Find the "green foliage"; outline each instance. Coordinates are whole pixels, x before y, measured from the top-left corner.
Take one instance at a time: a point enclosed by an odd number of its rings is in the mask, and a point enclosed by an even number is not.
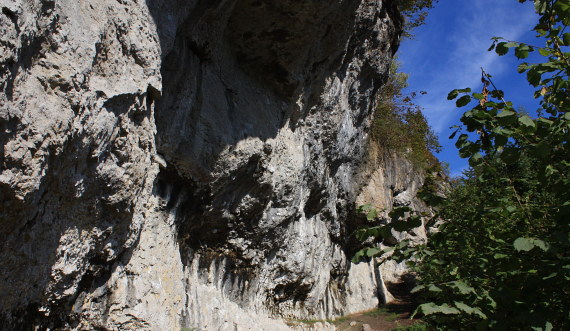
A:
[[[423,323],[417,323],[407,326],[401,326],[393,329],[390,331],[425,331],[430,330],[429,326],[427,324]]]
[[[542,278],[552,275],[557,267],[551,257],[547,259],[545,254],[550,247],[546,240],[540,240],[556,229],[548,215],[548,209],[552,209],[556,197],[548,190],[543,189],[542,184],[536,177],[537,161],[523,155],[516,163],[506,165],[500,161],[485,158],[486,167],[475,167],[456,187],[439,209],[439,217],[449,220],[439,227],[439,231],[429,237],[429,243],[423,250],[429,252],[415,268],[419,275],[421,285],[414,290],[423,293],[427,306],[421,305],[417,313],[422,313],[435,324],[452,329],[464,329],[482,327],[502,328],[517,325],[521,326],[540,321],[541,313],[554,321],[562,317],[554,312],[543,313],[557,307],[563,315],[564,298],[569,294],[563,291],[555,293],[554,288],[564,289],[561,283],[542,282]],[[434,306],[448,305],[457,309],[437,311]],[[491,177],[487,172],[488,166],[497,171]]]
[[[378,95],[378,107],[375,113],[372,129],[372,141],[385,152],[393,152],[405,156],[422,169],[434,165],[437,161],[432,153],[439,151],[441,147],[435,134],[428,124],[419,106],[415,104],[414,100],[418,93],[414,92],[405,95],[403,91],[407,86],[408,74],[398,72],[398,62],[394,59],[390,72],[390,78],[383,86]],[[424,95],[425,92],[418,92]]]
[[[415,28],[424,24],[427,16],[428,10],[434,7],[434,5],[440,0],[399,0],[398,3],[399,9],[405,17],[404,36],[407,37],[412,37],[411,31]]]
[[[380,308],[379,308],[365,312],[362,314],[366,316],[381,317],[387,321],[395,321],[399,319],[400,317],[397,313],[391,312],[387,309],[384,307]]]
[[[514,109],[513,103],[505,101],[503,92],[495,89],[490,76],[483,71],[482,80],[484,84],[483,93],[472,93],[470,89],[453,90],[447,98],[456,100],[457,107],[465,107],[475,100],[479,103],[463,114],[462,121],[465,132],[460,134],[456,144],[462,157],[468,158],[472,169],[440,208],[440,217],[447,220],[431,238],[429,245],[423,249],[431,251],[416,267],[426,302],[417,309],[429,320],[443,328],[458,329],[514,328],[563,329],[569,327],[570,316],[567,301],[570,296],[570,221],[570,133],[569,53],[562,52],[565,45],[564,28],[570,14],[570,1],[536,1],[534,5],[541,17],[535,30],[545,45],[541,47],[495,38],[490,49],[503,56],[513,49],[515,57],[523,59],[536,50],[546,60],[542,63],[521,63],[518,72],[525,73],[529,84],[538,88],[533,97],[539,98],[541,107],[537,119]],[[462,287],[451,285],[461,281]],[[486,89],[493,84],[493,92]],[[442,291],[433,291],[434,286]]]
[[[518,111],[493,84],[490,75],[482,73],[483,90],[479,93],[466,89],[451,90],[448,99],[455,100],[458,107],[472,106],[461,117],[462,126],[449,138],[457,137],[456,145],[461,156],[469,159],[471,169],[454,185],[446,200],[439,199],[438,214],[432,221],[445,220],[429,238],[429,244],[410,247],[403,243],[394,254],[394,258],[409,257],[409,263],[418,276],[419,285],[413,290],[423,296],[423,302],[415,312],[439,329],[464,330],[507,329],[562,330],[570,328],[570,207],[570,62],[570,53],[565,52],[570,37],[564,31],[570,20],[570,0],[534,0],[535,8],[540,18],[534,29],[540,42],[545,43],[541,47],[495,38],[490,49],[502,56],[513,50],[516,57],[522,60],[534,51],[545,60],[540,63],[521,63],[519,70],[536,90],[534,97],[540,100],[540,108],[536,117]],[[385,252],[365,251],[370,257]]]
[[[376,243],[383,243],[390,246],[383,249],[376,247],[367,247],[360,250],[356,253],[352,260],[355,264],[364,259],[391,253],[394,254],[390,257],[402,261],[410,258],[415,253],[415,249],[409,246],[409,240],[404,240],[394,244],[396,240],[393,235],[393,231],[400,232],[407,232],[422,225],[422,220],[420,216],[416,214],[408,207],[395,207],[389,214],[389,219],[381,218],[376,210],[368,204],[357,208],[357,212],[364,214],[368,220],[372,225],[358,229],[355,233],[358,240],[363,242],[371,240]]]

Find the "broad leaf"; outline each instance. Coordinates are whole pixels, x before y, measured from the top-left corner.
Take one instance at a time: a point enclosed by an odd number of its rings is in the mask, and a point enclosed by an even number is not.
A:
[[[450,92],[449,93],[447,97],[448,100],[452,100],[456,98],[457,98],[457,97],[459,93],[460,92],[456,89]]]
[[[516,239],[513,244],[514,248],[518,251],[528,251],[532,250],[535,246],[533,243],[532,239],[526,238],[522,238],[522,237]]]
[[[519,122],[525,126],[530,127],[536,127],[535,123],[534,122],[529,116],[525,115],[520,117],[519,118]]]
[[[505,45],[508,43],[504,42],[501,42],[497,44],[495,48],[495,52],[499,55],[502,56],[508,53],[509,48]]]
[[[487,318],[487,316],[478,308],[469,306],[462,302],[459,302],[455,301],[454,304],[458,309],[468,314],[473,315],[477,315],[482,318]]]
[[[414,287],[410,292],[411,293],[416,293],[426,288],[425,287],[424,285],[418,285]]]
[[[379,248],[376,247],[372,248],[367,249],[366,254],[366,256],[371,257],[373,257],[378,255],[383,251]]]
[[[441,313],[442,314],[459,314],[460,312],[459,310],[446,304],[438,305],[432,302],[428,303],[422,304],[418,306],[417,311],[419,311],[425,315],[427,316],[433,314]]]
[[[516,113],[512,111],[506,110],[504,110],[500,112],[497,116],[497,117],[501,117],[514,116]]]
[[[471,96],[467,95],[464,95],[456,101],[456,106],[458,107],[462,107],[468,105],[471,100]]]

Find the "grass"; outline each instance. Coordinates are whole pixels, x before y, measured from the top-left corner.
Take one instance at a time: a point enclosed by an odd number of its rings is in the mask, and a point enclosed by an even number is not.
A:
[[[383,316],[386,320],[390,321],[394,321],[398,319],[399,319],[399,315],[393,312],[388,311],[388,309],[384,307],[376,309],[364,313],[363,315],[376,317]]]
[[[352,320],[359,315],[367,316],[376,318],[380,318],[386,321],[393,322],[395,321],[397,327],[391,330],[394,331],[425,331],[430,330],[427,325],[421,322],[406,326],[400,326],[398,321],[401,317],[400,314],[391,311],[389,307],[382,307],[359,314],[355,314],[337,317],[334,320],[330,319],[325,320],[311,319],[290,319],[286,321],[286,324],[290,326],[295,326],[300,324],[313,325],[316,323],[329,323],[338,326],[348,321]]]
[[[326,322],[333,324],[338,324],[346,321],[350,319],[350,316],[339,316],[341,317],[336,317],[334,320],[330,319],[329,318]]]
[[[346,321],[350,319],[352,317],[348,315],[347,316],[343,316],[337,317],[333,320],[333,319],[320,320],[316,319],[291,319],[287,320],[286,324],[294,325],[299,323],[303,324],[307,324],[311,325],[317,323],[323,323],[338,324]]]
[[[420,322],[407,326],[400,326],[391,330],[392,331],[426,331],[430,330],[427,324]]]
[[[290,326],[294,326],[298,324],[305,324],[312,325],[316,323],[320,323],[329,322],[330,324],[330,321],[321,320],[313,319],[288,319],[290,320],[286,320],[286,324]]]

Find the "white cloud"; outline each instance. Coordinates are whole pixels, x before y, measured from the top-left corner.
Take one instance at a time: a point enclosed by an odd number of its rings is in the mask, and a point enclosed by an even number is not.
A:
[[[404,42],[400,56],[403,66],[403,70],[411,74],[411,90],[428,90],[428,94],[417,101],[425,110],[426,117],[436,132],[440,133],[449,127],[457,113],[453,103],[445,99],[451,89],[469,87],[476,88],[480,85],[481,67],[496,77],[504,73],[506,66],[502,58],[487,50],[491,43],[491,36],[501,36],[515,41],[530,31],[536,19],[531,7],[520,4],[514,1],[480,0],[476,1],[456,1],[452,4],[444,1],[439,3],[432,16],[428,18],[426,29],[413,40]]]

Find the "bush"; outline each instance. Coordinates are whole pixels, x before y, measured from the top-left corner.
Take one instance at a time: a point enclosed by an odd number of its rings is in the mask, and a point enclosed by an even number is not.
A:
[[[391,67],[389,80],[382,87],[378,95],[378,107],[373,119],[372,134],[372,140],[383,152],[399,154],[408,158],[416,165],[422,168],[433,166],[437,161],[432,153],[439,151],[441,147],[435,134],[428,124],[419,106],[415,104],[414,100],[418,93],[412,92],[404,95],[403,91],[407,86],[408,74],[398,72],[398,62],[394,60]],[[420,95],[426,92],[419,92]]]

